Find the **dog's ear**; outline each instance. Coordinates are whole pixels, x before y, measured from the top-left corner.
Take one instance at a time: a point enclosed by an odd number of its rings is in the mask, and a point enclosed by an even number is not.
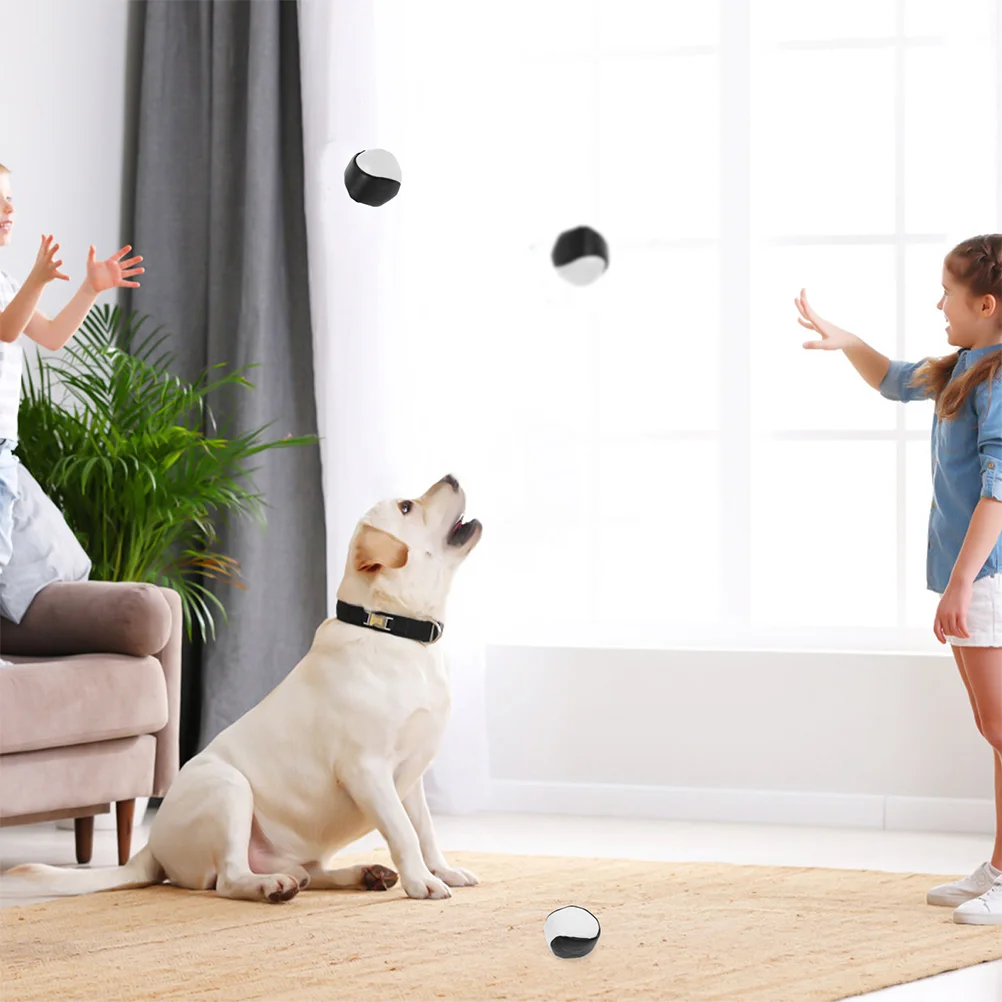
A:
[[[355,569],[360,572],[374,573],[382,568],[399,569],[407,563],[408,555],[408,547],[404,542],[388,532],[369,525],[363,525],[356,541],[353,559]]]

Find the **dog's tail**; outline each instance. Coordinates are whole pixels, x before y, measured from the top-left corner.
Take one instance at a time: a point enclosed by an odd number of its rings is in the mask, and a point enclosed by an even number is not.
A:
[[[14,867],[4,872],[3,878],[16,878],[24,892],[44,896],[78,895],[100,891],[143,887],[163,882],[166,874],[147,845],[123,866],[94,869],[50,866],[45,864],[25,864]],[[17,893],[17,888],[12,887],[10,892]]]

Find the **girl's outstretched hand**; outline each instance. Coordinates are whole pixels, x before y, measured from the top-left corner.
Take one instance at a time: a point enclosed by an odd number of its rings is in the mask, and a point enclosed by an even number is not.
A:
[[[836,350],[842,350],[851,347],[858,342],[856,336],[821,318],[811,307],[806,297],[806,290],[802,289],[798,297],[794,301],[800,315],[798,322],[803,326],[821,335],[821,340],[805,342],[803,347],[807,349]]]
[[[142,256],[137,255],[126,260],[121,260],[132,249],[130,245],[126,245],[105,261],[97,261],[95,247],[90,245],[87,263],[87,272],[88,280],[95,293],[99,293],[114,287],[139,288],[139,282],[129,280],[132,276],[142,274],[145,269],[136,266],[143,260]]]
[[[947,643],[947,636],[962,638],[968,638],[967,623],[967,615],[973,592],[972,583],[951,583],[947,587],[938,606],[933,629],[938,640],[943,644]]]

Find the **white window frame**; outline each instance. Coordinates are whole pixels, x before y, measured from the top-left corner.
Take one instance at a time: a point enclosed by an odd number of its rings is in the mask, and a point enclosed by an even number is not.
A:
[[[639,428],[615,437],[620,441],[705,441],[722,446],[716,486],[721,505],[717,530],[720,543],[720,599],[724,621],[717,627],[651,626],[620,630],[598,627],[599,588],[591,588],[580,623],[554,627],[542,609],[526,610],[523,624],[494,623],[494,643],[542,646],[774,649],[940,650],[929,628],[907,626],[906,606],[914,581],[912,542],[908,541],[906,459],[909,443],[928,441],[928,432],[908,426],[903,404],[896,407],[893,426],[882,430],[811,430],[759,431],[753,427],[752,308],[752,257],[759,245],[752,227],[752,87],[756,40],[752,20],[757,0],[717,0],[721,15],[716,44],[657,47],[637,45],[637,56],[668,60],[696,56],[718,56],[721,157],[720,230],[695,239],[616,239],[615,247],[718,248],[721,287],[727,289],[727,339],[720,357],[716,430],[648,433]],[[881,627],[783,628],[752,625],[752,475],[756,444],[768,442],[878,441],[895,444],[895,545],[896,619]],[[895,0],[896,23],[894,36],[776,43],[777,50],[893,50],[895,63],[895,195],[894,232],[885,234],[789,235],[770,241],[773,246],[893,247],[895,261],[896,325],[893,354],[906,357],[906,248],[945,244],[946,234],[908,232],[905,227],[905,53],[919,47],[941,45],[941,38],[905,36],[905,0]],[[582,415],[591,456],[591,489],[582,501],[589,524],[596,525],[600,451],[607,439],[599,425],[598,392]],[[604,55],[597,16],[591,42],[591,98],[598,95],[606,58],[622,60],[624,53]],[[595,312],[580,348],[591,353],[589,380],[595,389],[599,381],[601,319]],[[989,0],[995,13],[996,82],[1002,92],[1002,0]],[[591,157],[592,201],[582,207],[601,220],[598,153]],[[1002,114],[997,116],[996,159],[1002,169]],[[601,145],[598,103],[595,99],[594,145]],[[998,171],[998,209],[1002,214],[1002,170]],[[576,47],[572,56],[554,54],[554,58],[589,59]],[[598,583],[598,552],[593,548],[593,582]],[[580,83],[587,81],[587,63],[582,61]],[[583,4],[582,17],[590,16],[592,4]],[[594,0],[614,9],[616,0]],[[797,331],[791,303],[791,331]],[[677,0],[650,0],[654,3],[681,3]],[[577,97],[588,100],[587,87]],[[1002,113],[1002,93],[996,107]]]
[[[929,432],[906,427],[905,405],[897,405],[893,430],[809,430],[753,433],[751,326],[751,261],[755,248],[751,222],[751,112],[753,37],[751,19],[754,0],[722,0],[718,46],[690,46],[659,50],[659,57],[719,54],[721,159],[730,169],[721,172],[721,227],[717,237],[649,241],[651,246],[676,248],[718,246],[721,287],[728,289],[728,340],[721,354],[718,430],[631,435],[654,442],[705,440],[723,444],[719,466],[721,604],[726,619],[719,629],[629,630],[630,637],[603,639],[601,630],[583,630],[565,644],[557,644],[542,631],[498,636],[498,643],[580,647],[659,647],[684,648],[923,651],[940,649],[930,630],[907,625],[908,569],[906,451],[909,442],[928,442]],[[896,622],[884,628],[758,628],[751,623],[752,568],[752,479],[753,445],[754,441],[882,441],[896,444]],[[773,246],[889,246],[894,248],[896,309],[895,358],[906,358],[906,247],[945,244],[947,234],[908,232],[905,223],[905,54],[910,48],[943,45],[941,37],[907,36],[905,29],[905,0],[896,0],[896,35],[885,38],[845,38],[775,43],[779,50],[894,49],[895,66],[895,222],[892,234],[787,235],[768,241]],[[995,73],[999,88],[998,110],[1002,110],[1002,1],[994,4],[997,36]],[[597,404],[591,410],[592,471],[596,481],[599,474],[598,452],[603,440],[597,426]],[[996,147],[999,225],[1002,230],[1002,118],[999,114]],[[598,88],[603,58],[596,30],[593,57],[593,84]],[[590,596],[592,621],[597,621],[598,595],[594,589]],[[593,344],[601,336],[596,318],[591,333]]]

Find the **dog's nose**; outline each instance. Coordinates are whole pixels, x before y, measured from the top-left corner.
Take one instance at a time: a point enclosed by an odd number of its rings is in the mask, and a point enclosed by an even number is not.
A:
[[[460,486],[458,480],[453,475],[449,474],[441,479],[440,483],[447,484],[453,488],[453,490],[458,492]]]

